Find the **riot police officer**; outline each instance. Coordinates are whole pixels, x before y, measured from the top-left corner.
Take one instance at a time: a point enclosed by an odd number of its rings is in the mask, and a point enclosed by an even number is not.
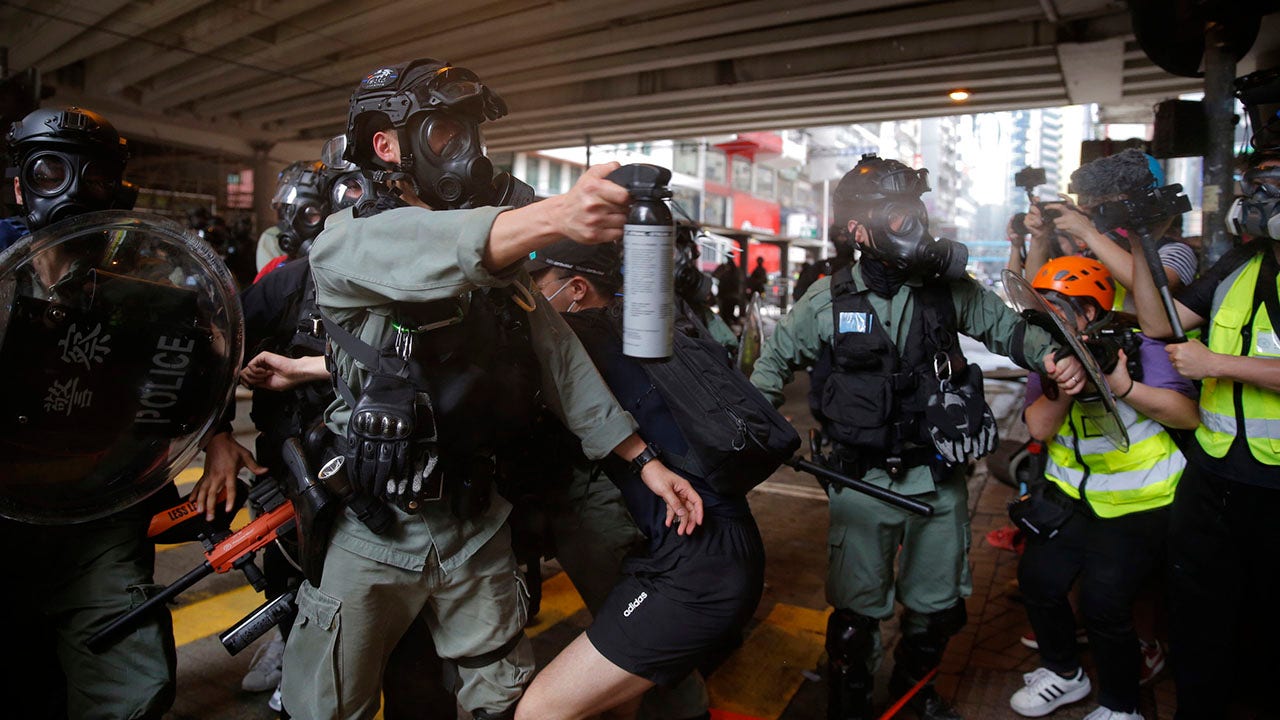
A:
[[[299,717],[371,717],[377,709],[380,671],[392,647],[415,618],[426,620],[439,654],[456,665],[458,702],[477,718],[508,718],[532,672],[532,652],[523,632],[526,602],[504,522],[510,505],[494,494],[493,482],[503,438],[524,432],[536,387],[593,458],[614,452],[630,462],[646,449],[632,418],[617,405],[581,348],[545,301],[534,297],[517,261],[564,235],[587,244],[619,240],[629,194],[604,178],[617,164],[589,169],[570,192],[517,210],[506,204],[532,195],[506,173],[496,176],[482,145],[479,124],[505,115],[505,103],[472,72],[435,60],[421,59],[375,69],[352,94],[343,154],[376,182],[374,195],[329,218],[310,255],[317,296],[333,348],[332,359],[339,398],[326,414],[336,453],[320,474],[345,477],[366,510],[361,517],[351,508],[337,520],[326,554],[319,588],[305,582],[300,591],[299,616],[285,653],[283,689],[285,709]],[[691,532],[701,515],[700,501],[687,482],[655,461],[644,465],[643,478]]]
[[[169,612],[153,614],[119,642],[98,654],[84,648],[85,640],[115,616],[125,613],[154,591],[154,549],[145,535],[150,513],[143,503],[94,521],[78,524],[28,525],[0,519],[0,546],[16,550],[7,562],[3,615],[14,620],[18,633],[49,629],[65,683],[65,713],[71,717],[160,718],[174,700],[176,652]],[[131,208],[137,193],[121,180],[128,156],[126,142],[102,115],[74,106],[66,109],[39,109],[25,116],[8,130],[9,168],[28,228],[34,233],[62,220],[99,210]],[[29,677],[26,672],[46,672],[40,653],[16,638],[7,645],[13,656],[2,685],[8,710],[24,717],[41,717],[44,711],[27,704],[49,701],[38,693],[49,677]],[[42,296],[53,299],[64,289],[57,279],[65,268],[41,267]]]
[[[966,623],[964,598],[970,593],[965,463],[993,449],[995,436],[992,418],[983,400],[980,368],[968,364],[960,350],[958,333],[970,334],[1025,367],[1038,368],[1053,346],[1047,333],[1027,325],[996,296],[965,274],[966,250],[954,242],[931,238],[921,194],[928,190],[927,173],[869,153],[840,181],[833,198],[839,224],[851,233],[863,252],[859,261],[815,282],[767,340],[750,380],[778,405],[783,401],[782,388],[796,369],[812,366],[811,409],[833,446],[830,462],[842,473],[924,500],[936,508],[933,518],[918,517],[848,490],[829,489],[831,516],[827,599],[836,609],[828,622],[829,719],[871,718],[872,675],[880,656],[879,622],[893,616],[895,599],[905,606],[890,689],[901,696],[940,663],[948,641]],[[934,720],[959,717],[929,684],[909,704],[920,717]],[[1084,386],[1082,367],[1073,359],[1043,364],[1072,394]]]

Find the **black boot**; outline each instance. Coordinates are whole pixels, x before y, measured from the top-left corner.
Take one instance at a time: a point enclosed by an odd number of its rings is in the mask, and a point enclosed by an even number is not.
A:
[[[834,612],[829,618],[826,643],[829,698],[828,703],[828,720],[869,720],[874,717],[871,708],[873,681],[868,665],[873,645],[873,633],[878,625],[878,620],[842,609]]]
[[[967,622],[962,600],[953,607],[921,618],[908,610],[904,615],[902,624],[904,633],[894,651],[895,665],[890,681],[890,693],[895,700],[904,696],[923,678],[941,664],[948,640]],[[906,706],[920,720],[962,720],[962,716],[938,694],[932,679],[918,690]]]

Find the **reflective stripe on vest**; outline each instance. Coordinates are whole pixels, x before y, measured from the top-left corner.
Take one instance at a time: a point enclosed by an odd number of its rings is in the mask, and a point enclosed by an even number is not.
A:
[[[1251,339],[1248,349],[1244,347],[1244,326],[1249,321],[1262,262],[1260,253],[1229,275],[1215,291],[1210,319],[1209,350],[1222,354],[1240,356],[1280,358],[1280,342],[1265,304],[1260,304],[1249,328]],[[1205,453],[1214,458],[1224,457],[1235,438],[1242,433],[1236,422],[1235,391],[1236,383],[1228,378],[1207,378],[1203,380],[1200,401],[1201,424],[1195,435]],[[1242,408],[1245,424],[1243,435],[1254,458],[1267,465],[1280,465],[1280,394],[1249,384],[1240,384]]]
[[[1084,465],[1077,461],[1072,426],[1078,429],[1090,426],[1086,410],[1078,402],[1073,404],[1070,418],[1064,422],[1055,439],[1048,444],[1047,478],[1054,481],[1072,498],[1080,498],[1079,486],[1085,481],[1085,465],[1089,468],[1085,496],[1098,517],[1108,518],[1165,506],[1172,502],[1175,489],[1186,463],[1184,457],[1163,427],[1122,402],[1117,403],[1121,421],[1129,431],[1131,442],[1128,452],[1118,450],[1112,442],[1101,436],[1079,438],[1079,452]]]

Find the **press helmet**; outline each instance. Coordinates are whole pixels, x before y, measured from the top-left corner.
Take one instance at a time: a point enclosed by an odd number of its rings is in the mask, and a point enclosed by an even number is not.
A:
[[[128,155],[127,144],[110,122],[97,113],[75,107],[64,109],[37,109],[11,125],[6,137],[9,148],[7,177],[18,177],[28,226],[33,231],[65,218],[96,210],[131,207],[137,191],[121,181]]]
[[[508,109],[502,99],[469,70],[427,57],[404,63],[380,67],[368,74],[351,96],[343,159],[354,163],[378,181],[389,178],[412,179],[420,198],[436,209],[470,207],[487,204],[493,194],[495,178],[492,164],[485,154],[478,126],[487,120],[495,120],[505,115]],[[399,136],[401,158],[392,164],[375,156],[371,140],[376,132],[394,130]]]
[[[1077,314],[1084,314],[1084,303],[1090,303],[1096,307],[1095,319],[1100,318],[1112,309],[1115,299],[1115,283],[1109,271],[1101,264],[1095,260],[1080,256],[1071,255],[1054,258],[1043,265],[1032,280],[1032,287],[1043,294],[1054,304],[1061,306],[1064,299]]]

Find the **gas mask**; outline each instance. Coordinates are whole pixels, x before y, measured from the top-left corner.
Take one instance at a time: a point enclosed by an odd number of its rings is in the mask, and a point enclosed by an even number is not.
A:
[[[373,182],[358,170],[352,170],[341,175],[335,179],[329,191],[329,203],[332,212],[337,212],[350,207],[354,207],[363,197],[374,195]]]
[[[25,157],[19,172],[19,178],[28,228],[34,231],[64,219],[89,212],[116,208],[126,199],[121,187],[120,176],[123,169],[119,163],[109,158],[63,151],[39,149]]]
[[[928,214],[923,202],[916,197],[906,196],[889,196],[881,200],[862,202],[853,214],[854,219],[866,227],[871,241],[865,248],[867,255],[883,262],[892,269],[918,274],[927,279],[959,279],[965,276],[968,254],[966,246],[950,240],[933,238],[928,231]]]
[[[1280,239],[1280,187],[1267,181],[1280,183],[1280,166],[1263,169],[1254,169],[1247,171],[1241,181],[1241,187],[1244,192],[1244,196],[1236,198],[1226,215],[1225,221],[1229,231],[1235,234]]]
[[[435,209],[455,209],[497,205],[523,206],[536,199],[532,188],[504,172],[495,177],[479,132],[480,123],[497,119],[507,114],[506,104],[471,71],[427,57],[376,69],[364,79],[350,100],[347,132],[327,145],[325,157],[346,160],[363,169],[372,181],[412,180],[419,198]],[[398,133],[401,156],[397,163],[377,158],[371,150],[374,133],[391,129]],[[337,166],[327,158],[327,165]]]
[[[6,136],[9,147],[9,169],[5,175],[18,178],[28,227],[34,231],[66,218],[93,211],[112,209],[130,209],[137,195],[135,187],[123,185],[121,178],[128,155],[126,143],[106,119],[91,111],[72,107],[64,110],[48,108],[33,111],[11,126]]]
[[[676,240],[676,252],[674,264],[674,289],[677,295],[689,303],[699,307],[705,304],[705,300],[711,289],[711,278],[699,269],[698,264],[700,253],[692,228],[683,225],[678,228]]]
[[[314,240],[323,228],[325,219],[329,213],[328,198],[323,190],[325,166],[319,161],[303,161],[294,163],[281,172],[272,204],[276,211],[280,233],[278,241],[281,249],[291,259],[307,255]]]
[[[408,128],[412,161],[410,170],[421,199],[434,208],[449,209],[487,205],[493,194],[493,166],[485,154],[477,123],[457,116],[447,111],[431,111],[420,115]]]

